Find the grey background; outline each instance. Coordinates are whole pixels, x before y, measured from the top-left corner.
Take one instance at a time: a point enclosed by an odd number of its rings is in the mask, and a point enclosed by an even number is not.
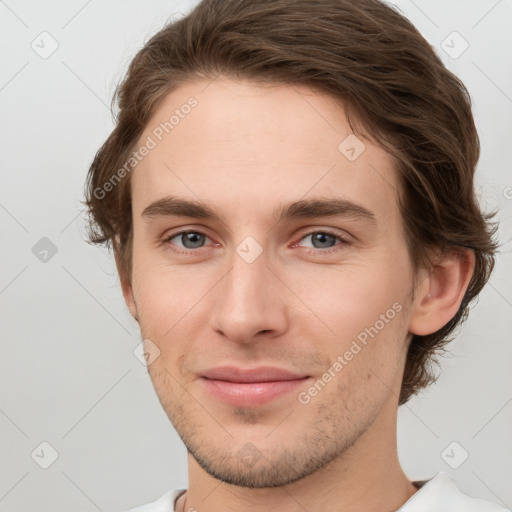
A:
[[[132,352],[140,341],[139,330],[125,307],[111,254],[86,244],[82,201],[85,176],[94,154],[113,127],[109,106],[114,88],[135,52],[174,12],[178,16],[191,4],[168,1],[0,1],[1,66],[0,70],[1,158],[0,216],[2,232],[0,290],[1,337],[0,380],[0,510],[16,512],[122,510],[156,499],[170,488],[187,487],[186,450],[162,410],[145,369]],[[428,479],[441,470],[450,474],[465,492],[512,507],[512,379],[511,375],[512,249],[512,131],[511,0],[435,1],[406,0],[395,2],[434,47],[448,67],[464,80],[471,94],[483,149],[477,176],[479,196],[486,209],[499,208],[501,251],[494,275],[443,362],[438,383],[399,409],[398,439],[400,460],[410,479]],[[59,45],[52,55],[43,59],[30,45],[51,49],[51,40],[40,35],[45,30]],[[464,41],[451,34],[456,30],[470,46],[458,57]],[[46,470],[39,466],[50,462],[53,449],[59,456]]]

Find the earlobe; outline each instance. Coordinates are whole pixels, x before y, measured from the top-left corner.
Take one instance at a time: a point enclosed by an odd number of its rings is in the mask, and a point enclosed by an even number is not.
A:
[[[114,250],[115,261],[125,302],[130,312],[134,319],[138,322],[137,309],[134,297],[132,285],[127,278],[122,265],[118,251]]]
[[[448,323],[457,313],[471,278],[475,264],[474,252],[470,249],[458,248],[449,251],[439,257],[437,262],[419,287],[419,292],[415,298],[409,325],[409,332],[416,335],[426,335],[434,333]]]

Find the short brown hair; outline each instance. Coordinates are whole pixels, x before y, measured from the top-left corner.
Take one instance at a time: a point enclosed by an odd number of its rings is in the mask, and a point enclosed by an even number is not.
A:
[[[460,80],[446,68],[431,46],[404,16],[380,0],[203,0],[185,17],[167,25],[149,40],[133,59],[113,98],[118,105],[115,128],[95,156],[88,173],[85,203],[89,212],[89,238],[92,243],[107,243],[121,259],[121,277],[131,281],[132,223],[130,179],[129,175],[102,198],[96,191],[125,164],[150,118],[165,96],[180,85],[197,78],[213,79],[220,74],[233,78],[261,82],[306,85],[341,101],[352,129],[358,135],[371,138],[396,158],[400,187],[398,195],[410,257],[415,269],[427,268],[426,248],[469,248],[474,251],[476,263],[472,277],[457,314],[442,328],[433,334],[413,337],[408,352],[399,401],[400,405],[437,379],[428,368],[457,325],[466,319],[469,305],[489,279],[497,246],[493,239],[496,228],[491,222],[492,214],[482,214],[476,201],[473,180],[480,149],[468,91]]]

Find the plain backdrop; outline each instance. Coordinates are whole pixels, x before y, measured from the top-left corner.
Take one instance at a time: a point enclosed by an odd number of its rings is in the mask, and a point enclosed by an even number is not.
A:
[[[1,349],[0,368],[0,510],[15,512],[120,511],[153,500],[172,488],[187,487],[186,450],[159,404],[144,366],[132,353],[141,340],[137,326],[124,305],[111,253],[87,244],[82,203],[85,175],[95,153],[113,128],[110,104],[112,93],[138,48],[173,15],[179,16],[190,8],[189,2],[119,0],[27,1],[0,1],[0,126],[1,156],[0,219],[1,223],[0,278]],[[464,81],[471,94],[483,150],[477,172],[478,195],[485,209],[499,209],[501,250],[493,276],[442,363],[438,382],[399,409],[398,439],[400,460],[410,479],[428,479],[441,470],[450,474],[464,492],[512,507],[512,379],[511,375],[512,259],[512,59],[512,4],[511,0],[407,1],[394,2],[432,45],[448,67]]]

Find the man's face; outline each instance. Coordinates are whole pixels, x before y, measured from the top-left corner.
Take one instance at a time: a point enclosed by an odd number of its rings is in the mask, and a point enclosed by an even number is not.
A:
[[[383,427],[396,410],[407,346],[413,275],[397,203],[398,182],[390,155],[369,142],[346,138],[351,132],[341,106],[328,96],[316,94],[306,87],[265,86],[219,78],[212,83],[197,80],[174,91],[161,104],[140,139],[141,146],[151,138],[156,143],[132,173],[132,191],[134,232],[131,311],[137,316],[149,352],[160,355],[149,366],[149,372],[162,405],[192,455],[208,473],[226,482],[253,487],[277,486],[295,481],[339,457],[374,426]],[[273,367],[288,370],[301,379],[271,384],[223,383],[229,376],[206,379],[204,374],[225,365],[243,370]],[[346,203],[335,216],[295,208],[295,215],[278,216],[290,202],[338,199]],[[220,218],[195,217],[192,211],[174,209],[160,201],[170,197],[207,204]],[[178,108],[172,129],[161,129]],[[192,96],[198,102],[193,108],[182,108]]]

